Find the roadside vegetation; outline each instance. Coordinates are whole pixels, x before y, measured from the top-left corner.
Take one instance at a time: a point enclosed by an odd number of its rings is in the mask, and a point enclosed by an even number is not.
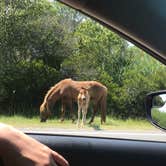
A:
[[[160,106],[159,108],[154,108],[152,111],[152,119],[153,119],[155,123],[164,128],[166,128],[166,112],[163,112],[159,111]]]
[[[0,121],[4,122],[12,120],[11,116],[13,116],[13,124],[18,122],[19,116],[16,120],[14,115],[21,115],[21,120],[22,125],[26,124],[24,117],[27,119],[27,123],[31,124],[31,120],[35,122],[34,125],[38,125],[39,111],[39,107],[48,89],[59,81],[66,78],[72,78],[75,80],[95,80],[100,82],[107,86],[108,90],[107,109],[107,115],[116,119],[112,119],[106,124],[106,128],[113,128],[119,125],[119,120],[123,127],[123,122],[127,122],[127,119],[131,119],[145,118],[144,98],[147,93],[157,90],[166,89],[166,67],[142,51],[135,46],[130,44],[119,36],[83,15],[56,2],[50,2],[46,0],[26,1],[28,0],[9,0],[0,2],[0,114]],[[54,118],[58,120],[60,110],[60,103],[57,103],[56,107],[59,111],[56,111]],[[56,121],[52,119],[48,123],[43,125],[53,125]],[[140,122],[137,127],[140,126]]]
[[[35,129],[33,128],[37,129],[46,131],[46,130],[50,131],[51,130],[59,131],[58,129],[78,130],[76,129],[89,131],[91,130],[96,131],[100,130],[111,131],[120,131],[124,130],[129,131],[142,131],[140,132],[147,131],[153,131],[157,130],[146,120],[142,119],[130,119],[124,120],[117,118],[107,117],[107,123],[102,125],[101,125],[100,121],[100,117],[97,116],[93,124],[89,125],[88,122],[90,120],[88,117],[86,125],[82,128],[78,128],[76,124],[77,120],[73,123],[72,124],[71,119],[65,119],[64,123],[60,122],[59,118],[54,118],[50,119],[45,123],[40,123],[40,120],[38,116],[33,116],[35,117],[28,118],[24,116],[14,115],[16,116],[1,116],[0,118],[0,122],[5,123],[7,123],[18,128],[25,129],[23,130]]]

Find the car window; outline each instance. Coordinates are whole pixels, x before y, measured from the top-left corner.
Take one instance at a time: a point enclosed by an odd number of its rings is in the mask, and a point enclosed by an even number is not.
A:
[[[6,123],[10,124],[24,131],[37,132],[49,132],[63,134],[119,138],[136,139],[156,140],[165,141],[166,137],[164,133],[152,126],[147,120],[144,105],[144,99],[146,94],[153,91],[166,89],[166,70],[165,66],[132,44],[88,17],[74,10],[55,1],[41,0],[43,1],[25,1],[19,2],[15,1],[1,2],[0,19],[0,82],[0,121]],[[78,85],[76,81],[92,81],[87,84],[83,83]],[[94,114],[94,109],[96,112],[93,123],[89,123]],[[107,105],[102,105],[105,100]],[[70,88],[66,87],[70,84]],[[59,87],[59,91],[55,92]],[[102,86],[102,91],[99,90]],[[106,108],[104,113],[104,107]]]

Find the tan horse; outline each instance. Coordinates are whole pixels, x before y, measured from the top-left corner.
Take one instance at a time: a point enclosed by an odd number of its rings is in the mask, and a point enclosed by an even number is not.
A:
[[[83,127],[85,125],[86,121],[87,110],[88,110],[90,100],[90,96],[88,90],[84,88],[80,88],[82,89],[80,90],[77,98],[78,110],[78,117],[77,126],[80,127],[80,116],[82,111],[82,120],[81,127]]]
[[[106,118],[106,104],[107,92],[107,88],[103,85],[100,83],[96,81],[75,81],[71,79],[64,79],[53,86],[47,93],[44,98],[44,100],[40,107],[40,114],[41,122],[45,122],[49,116],[50,115],[50,111],[52,110],[54,105],[56,102],[57,101],[61,99],[62,105],[61,110],[62,116],[61,114],[61,119],[63,122],[66,108],[66,106],[69,106],[71,114],[74,121],[73,110],[73,102],[77,102],[77,98],[80,90],[82,87],[87,88],[90,96],[90,101],[92,101],[93,105],[93,113],[91,119],[89,123],[93,122],[94,118],[96,113],[99,108],[101,109],[101,123],[105,122]]]

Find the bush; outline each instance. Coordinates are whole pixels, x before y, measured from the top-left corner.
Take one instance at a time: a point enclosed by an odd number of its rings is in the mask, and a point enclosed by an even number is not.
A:
[[[29,62],[25,61],[22,61],[17,64],[4,67],[2,71],[1,70],[0,81],[0,85],[1,89],[0,93],[0,101],[2,106],[7,105],[7,107],[11,107],[15,108],[23,105],[29,107],[38,106],[42,101],[45,94],[50,87],[60,80],[60,76],[59,72],[54,69],[43,64],[42,61],[33,61]]]
[[[114,94],[113,100],[115,104],[114,107],[114,115],[124,118],[133,117],[131,118],[140,117],[146,117],[145,113],[146,115],[144,100],[147,93],[154,91],[166,89],[166,83],[165,85],[166,79],[165,81],[166,75],[165,68],[162,68],[161,64],[158,68],[152,70],[153,65],[149,67],[147,71],[147,67],[145,64],[145,68],[141,67],[137,65],[133,68],[127,71],[126,71],[123,82],[123,86],[115,88],[114,91],[115,96]],[[154,65],[156,65],[155,62]]]

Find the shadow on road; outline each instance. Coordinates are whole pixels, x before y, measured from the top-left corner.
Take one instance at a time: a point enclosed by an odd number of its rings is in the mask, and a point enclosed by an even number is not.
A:
[[[90,124],[89,127],[91,127],[95,130],[101,130],[100,126],[96,124]]]

